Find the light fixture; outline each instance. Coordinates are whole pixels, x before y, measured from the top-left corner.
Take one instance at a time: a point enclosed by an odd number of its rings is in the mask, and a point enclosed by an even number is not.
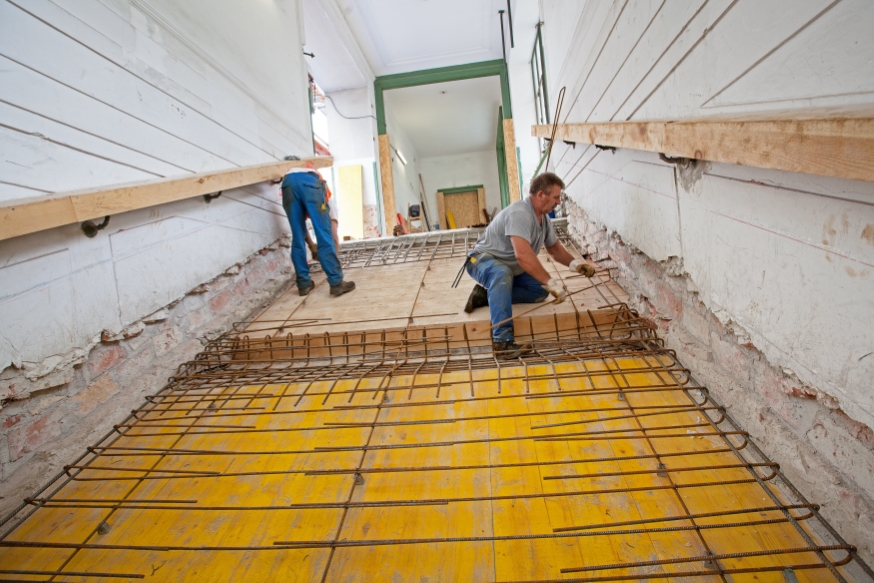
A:
[[[396,149],[395,150],[402,163],[406,166],[407,162],[400,151]]]

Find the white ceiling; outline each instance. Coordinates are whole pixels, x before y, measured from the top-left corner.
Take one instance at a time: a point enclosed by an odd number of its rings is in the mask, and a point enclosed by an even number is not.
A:
[[[498,10],[507,8],[507,0],[326,0],[336,2],[374,74],[378,76],[498,59],[502,58],[500,23]],[[517,0],[512,0],[514,11]],[[521,0],[528,3],[535,0]]]
[[[497,76],[390,90],[384,93],[386,109],[389,118],[394,118],[413,145],[419,159],[429,157],[494,149],[497,133],[498,109],[501,104],[500,80]],[[387,133],[392,136],[393,129],[389,123]]]
[[[348,47],[344,39],[342,22],[336,23],[325,9],[337,8],[326,1],[325,6],[320,0],[302,0],[305,37],[304,51],[315,55],[315,57],[305,57],[308,68],[316,81],[323,91],[332,92],[367,85],[370,80],[367,74],[356,61],[352,53],[355,47]]]

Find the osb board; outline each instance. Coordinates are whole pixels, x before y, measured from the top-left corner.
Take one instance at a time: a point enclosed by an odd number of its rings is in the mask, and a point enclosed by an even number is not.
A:
[[[451,286],[464,261],[460,257],[371,266],[345,270],[344,278],[355,282],[356,290],[339,297],[331,297],[323,273],[315,276],[316,288],[305,298],[299,296],[294,285],[254,320],[247,330],[253,338],[274,334],[277,326],[283,325],[282,335],[289,333],[297,334],[351,331],[449,323],[489,323],[489,308],[481,308],[470,314],[464,312],[464,306],[475,282],[465,273],[456,289]],[[543,316],[599,310],[628,300],[627,294],[603,271],[591,279],[579,276],[551,260],[545,252],[541,252],[540,259],[549,273],[564,283],[572,296],[562,304],[517,304],[512,307],[515,316],[535,308],[531,315]]]
[[[478,206],[478,197],[476,189],[471,191],[462,193],[444,194],[444,204],[447,215],[450,211],[453,215],[457,228],[468,228],[483,222]]]

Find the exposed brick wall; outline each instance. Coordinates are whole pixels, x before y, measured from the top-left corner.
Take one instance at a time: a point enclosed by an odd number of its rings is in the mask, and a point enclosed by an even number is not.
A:
[[[868,563],[874,563],[874,457],[874,433],[871,428],[848,417],[839,407],[836,401],[823,391],[799,381],[791,371],[773,366],[753,344],[744,330],[725,317],[721,319],[700,301],[694,282],[684,274],[680,261],[657,262],[591,220],[578,205],[568,200],[570,232],[603,267],[609,267],[613,276],[629,294],[631,306],[656,327],[669,348],[676,350],[679,359],[743,427],[763,451],[779,464],[786,475],[806,497],[822,505],[821,512],[847,541],[859,547],[859,553]]]
[[[0,375],[0,515],[4,515],[82,453],[144,401],[144,396],[158,392],[181,363],[192,358],[209,339],[228,330],[232,322],[244,319],[261,308],[289,283],[293,271],[288,254],[289,242],[285,240],[272,244],[210,281],[200,285],[178,300],[118,332],[104,331],[90,346],[74,348],[66,355],[55,357],[30,370],[5,369]]]

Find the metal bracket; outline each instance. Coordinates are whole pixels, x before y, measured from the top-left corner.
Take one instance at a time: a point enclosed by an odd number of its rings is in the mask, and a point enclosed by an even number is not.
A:
[[[571,141],[563,140],[564,144],[565,144],[572,147],[575,150],[576,142]]]
[[[96,236],[99,231],[103,229],[109,224],[110,216],[105,216],[103,222],[99,224],[95,224],[92,220],[88,220],[82,223],[81,228],[84,233],[88,238],[92,238]]]
[[[607,146],[595,144],[595,147],[600,150],[607,151],[609,151],[615,154],[616,148],[616,147],[611,146]]]
[[[218,191],[217,193],[213,194],[205,194],[203,195],[204,199],[207,203],[211,202],[211,200],[215,199],[221,196],[223,192],[224,191]]]
[[[687,167],[697,162],[693,159],[681,157],[672,157],[668,156],[663,153],[659,153],[659,159],[669,164],[673,164],[679,167]]]

